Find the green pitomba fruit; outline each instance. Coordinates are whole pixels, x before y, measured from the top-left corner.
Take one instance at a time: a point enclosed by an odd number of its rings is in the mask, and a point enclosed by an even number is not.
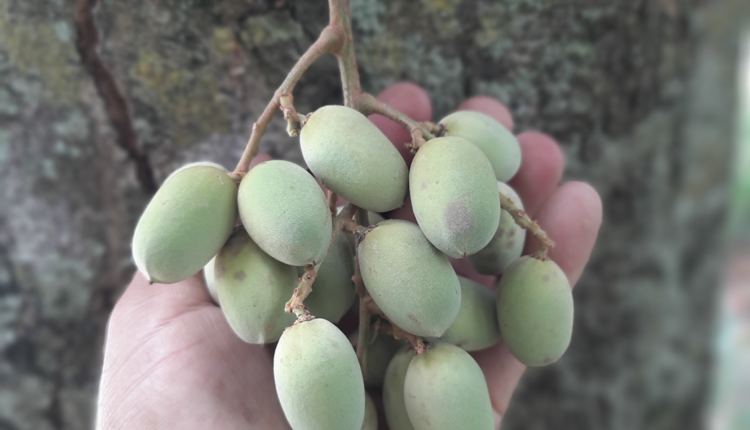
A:
[[[332,229],[332,220],[325,195],[313,177],[302,168],[293,163],[279,160],[274,160],[262,163],[254,167],[241,181],[238,198],[239,210],[245,228],[253,239],[263,250],[274,258],[289,265],[300,266],[321,262],[325,256],[331,239]]]
[[[383,401],[386,420],[390,430],[414,430],[406,409],[404,394],[404,382],[409,365],[416,353],[413,349],[406,349],[409,347],[404,347],[396,353],[389,364],[385,376],[383,386]]]
[[[523,228],[516,224],[511,214],[502,209],[498,229],[488,245],[476,253],[467,257],[468,263],[479,273],[487,275],[501,275],[510,264],[521,256],[524,248],[526,234]],[[516,206],[523,210],[523,205],[520,198],[514,190],[505,184],[498,182],[498,190],[505,196],[511,199]]]
[[[215,277],[215,263],[216,257],[214,257],[205,265],[203,270],[204,278],[209,294],[214,302],[219,305],[218,291],[216,286]]]
[[[355,205],[376,212],[384,212],[403,206],[408,184],[408,168],[398,151],[384,134],[361,113],[348,107],[331,105],[320,108],[311,115],[300,133],[300,143],[303,156],[309,168],[322,183],[326,187]]]
[[[344,232],[340,232],[336,237],[330,250],[318,269],[318,273],[312,287],[314,291],[306,298],[304,303],[312,315],[337,323],[341,318],[351,307],[355,297],[355,287],[352,278],[354,274],[354,265],[353,252]],[[297,273],[300,278],[304,273],[304,267],[297,267]]]
[[[237,335],[245,342],[256,344],[264,344],[274,342],[279,339],[286,327],[295,322],[295,316],[285,312],[284,307],[287,300],[292,296],[298,280],[295,267],[281,263],[264,252],[250,237],[242,227],[238,227],[216,257],[214,271],[215,281],[222,310],[229,324]]]
[[[362,425],[361,430],[378,430],[378,419],[376,407],[374,402],[371,397],[369,393],[365,392],[365,396],[366,400],[365,405],[365,411],[364,420]]]
[[[496,293],[482,285],[469,279],[459,276],[462,294],[461,301],[461,307],[457,317],[453,323],[439,340],[448,343],[455,345],[467,351],[473,351],[487,348],[495,344],[500,340],[501,336],[498,324],[496,302]]]
[[[182,281],[197,273],[219,250],[231,233],[237,219],[237,186],[222,166],[211,163],[197,163],[184,166],[169,176],[146,207],[135,229],[132,245],[135,264],[150,282],[168,284]]]
[[[289,423],[294,430],[360,430],[363,424],[365,411],[365,392],[360,367],[354,350],[344,334],[331,323],[323,319],[317,318],[310,321],[297,323],[286,330],[282,336],[275,351],[273,369],[277,392],[282,408]]]
[[[366,374],[364,377],[365,384],[368,388],[382,386],[388,364],[390,363],[391,359],[403,344],[391,336],[382,334],[378,334],[376,338],[367,345],[365,357],[366,369]],[[353,347],[356,349],[358,341],[358,336],[359,332],[356,331],[349,335],[349,339]],[[368,333],[369,339],[372,339],[373,333]]]
[[[498,319],[503,338],[510,351],[519,361],[528,366],[545,366],[558,360],[566,350],[570,342],[573,324],[574,306],[571,289],[565,273],[551,260],[542,261],[530,256],[524,256],[512,263],[506,270],[499,284],[497,305]]]
[[[479,366],[469,354],[462,349],[446,343],[436,343],[428,350],[412,359],[407,371],[404,383],[405,404],[411,422],[416,430],[453,430],[457,429],[494,430],[494,416],[484,375]]]
[[[367,234],[358,247],[358,259],[364,283],[375,302],[390,320],[401,328],[414,335],[440,337],[454,321],[460,308],[461,296],[458,278],[447,257],[431,245],[417,225],[404,220],[387,220],[380,223]]]
[[[503,182],[510,180],[517,172],[521,163],[521,152],[519,144],[515,136],[501,124],[494,119],[481,113],[470,111],[459,111],[449,115],[441,120],[439,124],[445,126],[445,136],[452,136],[461,137],[470,141],[482,150],[492,165],[497,180]]]
[[[461,258],[479,251],[487,245],[497,230],[500,218],[500,207],[499,194],[492,168],[485,155],[473,143],[458,137],[444,137],[430,140],[419,149],[412,162],[409,178],[410,196],[415,216],[421,229],[434,246],[451,257]]]

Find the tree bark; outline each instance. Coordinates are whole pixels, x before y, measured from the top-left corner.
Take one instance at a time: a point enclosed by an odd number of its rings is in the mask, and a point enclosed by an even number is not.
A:
[[[557,365],[527,372],[504,420],[504,429],[576,428],[581,429],[689,429],[702,427],[709,368],[727,180],[732,147],[737,40],[750,7],[745,0],[692,1],[688,0],[502,0],[350,1],[363,90],[373,93],[398,80],[410,80],[424,86],[432,97],[436,121],[472,94],[496,96],[511,108],[519,131],[536,128],[554,136],[563,145],[567,163],[566,178],[591,182],[603,197],[606,220],[589,268],[575,290],[576,316],[572,347]],[[0,352],[0,429],[83,429],[93,421],[104,330],[109,311],[134,270],[129,251],[132,230],[150,195],[149,177],[160,183],[170,171],[187,162],[208,159],[232,169],[241,154],[254,122],[291,66],[322,29],[329,17],[325,1],[257,0],[102,0],[93,14],[99,39],[82,27],[80,9],[94,2],[82,0],[29,1],[0,0]],[[312,66],[295,90],[295,107],[301,112],[343,101],[336,61],[331,55]],[[261,143],[261,150],[302,164],[297,141],[286,136],[284,120],[277,114]],[[114,90],[90,59],[93,52],[116,86]]]

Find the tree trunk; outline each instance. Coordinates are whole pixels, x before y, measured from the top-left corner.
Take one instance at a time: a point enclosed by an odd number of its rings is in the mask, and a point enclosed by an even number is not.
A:
[[[577,308],[572,348],[556,366],[527,372],[505,418],[504,429],[689,429],[702,427],[708,380],[719,257],[729,161],[732,149],[736,49],[741,21],[750,8],[746,0],[691,1],[687,0],[420,0],[351,0],[351,4],[363,89],[374,93],[397,80],[411,80],[425,87],[432,97],[437,120],[469,95],[486,94],[502,99],[514,113],[518,130],[541,129],[559,139],[567,155],[566,179],[589,180],[604,198],[605,222],[592,261],[574,293]],[[327,22],[326,1],[256,0],[102,0],[93,14],[99,38],[94,37],[89,0],[0,0],[0,365],[0,429],[84,429],[93,422],[104,331],[109,311],[134,271],[129,247],[133,227],[155,184],[184,162],[208,159],[232,168],[241,154],[253,123],[291,66]],[[294,94],[299,112],[342,101],[335,59],[325,57],[306,74]],[[287,136],[281,115],[274,117],[260,149],[302,164],[297,141]]]

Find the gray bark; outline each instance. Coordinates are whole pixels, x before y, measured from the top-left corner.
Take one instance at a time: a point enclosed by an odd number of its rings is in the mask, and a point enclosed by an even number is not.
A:
[[[688,429],[702,427],[709,372],[717,273],[732,136],[738,32],[750,7],[745,0],[686,1],[670,0],[463,0],[381,1],[351,0],[363,89],[376,93],[390,83],[406,79],[424,85],[434,101],[436,120],[472,94],[488,94],[506,102],[521,130],[539,128],[559,139],[567,157],[566,179],[589,180],[603,197],[606,221],[587,272],[575,290],[576,318],[572,347],[557,365],[527,373],[504,421],[505,429]],[[95,14],[100,40],[96,49],[128,105],[136,141],[124,139],[100,90],[101,77],[84,66],[78,50],[74,0],[0,0],[0,353],[0,429],[83,429],[93,422],[104,329],[109,311],[134,270],[128,246],[134,225],[148,198],[148,187],[136,172],[145,162],[158,183],[184,162],[208,159],[233,168],[247,140],[251,126],[290,67],[327,22],[326,1],[164,0],[102,0]],[[341,100],[338,70],[333,58],[324,58],[307,73],[295,92],[295,106],[303,113]],[[277,115],[262,142],[261,151],[302,163],[297,142],[285,135],[283,121]],[[149,159],[135,162],[125,149],[135,142]]]

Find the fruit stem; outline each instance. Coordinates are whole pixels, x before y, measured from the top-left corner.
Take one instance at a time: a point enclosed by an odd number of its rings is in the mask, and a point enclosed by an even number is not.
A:
[[[289,313],[294,313],[299,318],[304,318],[310,316],[308,309],[303,303],[312,291],[312,285],[317,276],[315,265],[309,264],[305,266],[305,271],[303,275],[299,280],[298,286],[294,291],[292,298],[285,304],[285,311]]]
[[[533,235],[539,243],[539,250],[531,256],[543,260],[548,259],[547,254],[548,251],[556,245],[548,236],[544,230],[540,228],[537,222],[533,220],[521,209],[516,206],[511,199],[501,193],[500,194],[500,198],[501,208],[511,214],[516,224],[532,233]]]
[[[412,142],[405,145],[415,151],[427,141],[436,137],[433,133],[435,130],[435,125],[429,122],[421,123],[414,121],[405,114],[390,106],[378,100],[373,96],[367,93],[362,93],[358,100],[358,109],[363,115],[368,116],[374,114],[380,114],[394,121],[409,132],[412,137]]]
[[[361,93],[361,89],[360,80],[354,47],[351,19],[350,13],[349,0],[329,0],[329,8],[330,12],[329,27],[334,28],[343,33],[343,42],[338,51],[334,53],[338,59],[341,75],[342,87],[344,98],[344,105],[353,108],[357,107],[357,100]]]
[[[303,55],[291,70],[266,107],[258,120],[253,124],[252,131],[244,152],[235,169],[234,173],[241,178],[247,173],[252,160],[257,154],[260,140],[277,109],[282,108],[280,97],[285,96],[290,98],[289,104],[291,105],[291,94],[296,84],[307,69],[320,57],[326,53],[334,53],[340,51],[344,41],[344,34],[341,29],[328,26],[321,33],[318,39]],[[285,118],[287,113],[285,109]]]
[[[337,196],[333,191],[329,190],[328,191],[328,197],[327,195],[328,201],[327,199],[329,209],[331,213],[331,214],[335,214],[337,209]]]
[[[413,348],[414,348],[418,355],[422,354],[427,348],[423,339],[410,333],[409,333],[398,326],[389,319],[377,305],[371,297],[367,297],[366,299],[360,301],[360,312],[365,308],[370,314],[377,315],[381,318],[389,322],[391,327],[387,332],[390,335],[399,340],[403,339],[409,342]],[[362,329],[360,325],[360,330]]]

